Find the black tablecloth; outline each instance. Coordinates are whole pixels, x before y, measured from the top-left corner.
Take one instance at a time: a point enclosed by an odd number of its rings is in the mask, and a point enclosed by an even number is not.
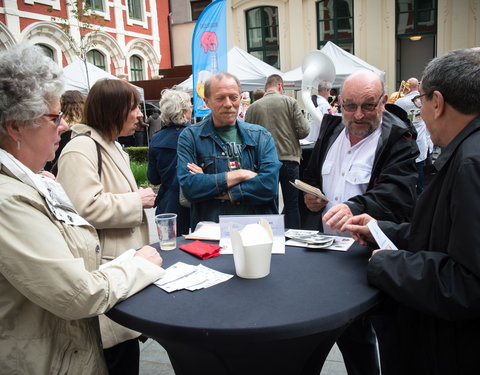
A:
[[[182,351],[191,353],[183,357],[194,358],[194,354],[183,346],[198,348],[202,345],[207,345],[210,351],[235,344],[257,348],[283,341],[295,346],[305,338],[335,332],[334,337],[329,336],[328,342],[329,348],[347,324],[376,305],[380,299],[379,291],[369,286],[366,279],[366,267],[371,250],[354,244],[348,252],[313,250],[297,247],[287,247],[285,255],[273,254],[270,275],[260,279],[243,279],[236,276],[225,282],[206,289],[192,292],[184,290],[169,294],[155,286],[151,286],[115,306],[107,315],[118,322],[154,338],[164,345],[171,356],[169,345],[176,350],[180,344]],[[160,251],[165,268],[179,261],[195,265],[200,264],[225,273],[235,274],[233,255],[224,255],[203,261],[178,249],[173,251]],[[328,348],[323,348],[322,356],[328,355]]]

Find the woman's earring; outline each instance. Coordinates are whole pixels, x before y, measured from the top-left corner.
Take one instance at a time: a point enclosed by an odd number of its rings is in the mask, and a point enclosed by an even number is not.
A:
[[[20,150],[21,146],[20,147],[21,143],[18,139],[17,141],[17,150]]]

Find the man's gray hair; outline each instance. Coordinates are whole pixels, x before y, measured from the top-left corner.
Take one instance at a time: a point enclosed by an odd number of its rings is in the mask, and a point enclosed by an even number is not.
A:
[[[468,115],[480,113],[480,51],[477,49],[457,49],[447,53],[430,61],[423,73],[421,84],[422,89],[428,99],[431,99],[434,91],[439,91],[443,96],[445,101],[460,113]]]
[[[332,82],[324,80],[321,80],[318,85],[317,90],[319,93],[325,90],[331,90],[332,88]]]
[[[0,52],[0,143],[6,135],[5,126],[7,120],[23,121],[27,127],[36,127],[36,122],[40,117],[49,112],[49,107],[55,100],[59,100],[64,90],[64,83],[62,77],[62,68],[50,58],[45,55],[40,47],[21,44]]]
[[[241,85],[239,79],[234,75],[230,73],[226,72],[221,72],[214,75],[207,79],[204,85],[204,97],[209,98],[211,94],[211,85],[214,80],[216,81],[220,81],[226,78],[231,78],[235,80],[237,84],[239,91],[240,94],[241,90]]]
[[[191,108],[191,102],[190,97],[187,93],[180,91],[169,89],[164,89],[161,94],[161,98],[159,104],[161,112],[160,118],[164,125],[172,124],[183,124],[187,122],[183,113],[183,111]]]

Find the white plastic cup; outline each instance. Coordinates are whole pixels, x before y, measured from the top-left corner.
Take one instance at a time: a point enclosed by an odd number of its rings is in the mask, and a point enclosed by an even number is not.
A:
[[[176,247],[176,222],[177,214],[171,213],[163,213],[155,216],[155,221],[157,229],[159,240],[160,249],[165,251],[170,250],[174,250]]]

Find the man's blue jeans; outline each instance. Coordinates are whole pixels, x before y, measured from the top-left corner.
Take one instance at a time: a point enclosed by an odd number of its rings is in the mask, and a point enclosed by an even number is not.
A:
[[[284,205],[285,225],[285,229],[300,229],[300,216],[298,200],[299,192],[295,187],[291,185],[289,181],[294,181],[295,179],[299,179],[299,163],[292,161],[282,161],[282,166],[280,172],[279,179],[282,191]]]

